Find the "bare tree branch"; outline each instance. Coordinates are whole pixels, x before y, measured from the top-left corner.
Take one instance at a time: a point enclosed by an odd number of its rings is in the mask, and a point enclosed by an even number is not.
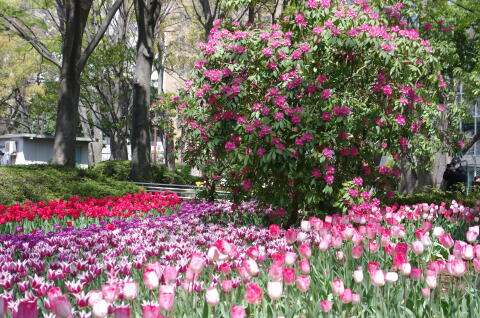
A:
[[[61,62],[57,60],[44,44],[33,34],[31,34],[26,30],[14,19],[6,16],[0,13],[0,18],[4,19],[8,24],[14,28],[18,35],[29,43],[39,54],[52,63],[61,69]]]

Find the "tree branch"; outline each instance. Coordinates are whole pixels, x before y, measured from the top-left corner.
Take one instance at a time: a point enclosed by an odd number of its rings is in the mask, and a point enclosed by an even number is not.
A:
[[[113,4],[99,29],[93,38],[90,42],[82,55],[79,60],[77,66],[80,73],[82,71],[88,59],[95,49],[99,43],[107,29],[110,23],[120,6],[123,2],[123,0],[115,0],[117,1]]]
[[[59,68],[61,68],[61,62],[56,59],[53,55],[47,48],[34,34],[30,34],[15,21],[15,20],[0,13],[0,18],[4,19],[8,24],[14,28],[18,35],[29,43],[39,54]]]

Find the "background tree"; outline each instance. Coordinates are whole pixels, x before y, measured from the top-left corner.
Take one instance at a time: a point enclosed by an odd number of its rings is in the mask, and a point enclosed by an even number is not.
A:
[[[46,12],[37,16],[33,21],[25,8],[17,8],[14,3],[0,2],[0,19],[6,22],[11,30],[28,43],[43,57],[59,68],[60,72],[60,84],[57,109],[53,155],[53,163],[71,166],[75,166],[75,148],[76,132],[79,114],[78,110],[80,89],[80,75],[90,56],[102,38],[111,20],[124,0],[118,0],[113,3],[103,22],[85,48],[82,45],[90,11],[94,0],[84,0],[74,1],[66,0],[64,1],[56,1],[55,4],[49,3],[49,7],[45,7],[45,3],[28,3],[27,6],[32,6]],[[43,25],[49,34],[51,27],[42,22],[43,15],[47,15],[54,24],[61,35],[61,60],[42,41],[31,24]]]

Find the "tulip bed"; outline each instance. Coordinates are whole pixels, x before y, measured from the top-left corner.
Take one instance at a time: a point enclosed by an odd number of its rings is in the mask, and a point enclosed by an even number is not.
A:
[[[164,213],[168,209],[173,208],[181,202],[177,195],[173,193],[164,192],[160,193],[151,193],[139,192],[141,193],[130,194],[120,197],[106,197],[98,199],[90,198],[81,199],[79,196],[75,196],[68,200],[63,199],[46,202],[41,201],[36,203],[28,202],[24,204],[16,204],[8,207],[0,204],[0,233],[16,233],[36,231],[40,229],[46,230],[53,229],[58,230],[66,226],[84,227],[92,224],[92,219],[127,218],[134,216],[142,216],[152,212],[152,214]]]
[[[4,234],[0,236],[0,317],[182,317],[386,317],[477,317],[480,309],[480,298],[478,292],[478,273],[480,269],[480,252],[478,218],[478,208],[468,208],[454,202],[450,205],[421,205],[379,208],[377,204],[365,204],[355,207],[346,215],[328,216],[322,219],[306,215],[299,228],[285,230],[274,224],[265,227],[230,221],[277,216],[277,210],[259,208],[254,201],[237,206],[229,203],[182,202],[176,214],[153,217],[145,216],[101,221],[84,228],[68,227],[48,234],[41,230],[27,234]]]

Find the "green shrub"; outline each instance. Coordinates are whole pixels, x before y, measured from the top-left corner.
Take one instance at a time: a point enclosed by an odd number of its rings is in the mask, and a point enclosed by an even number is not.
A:
[[[164,165],[151,164],[152,174],[152,180],[148,180],[156,183],[179,184],[193,184],[197,181],[202,179],[191,175],[191,167],[184,165],[177,165],[177,171],[168,170]],[[121,181],[130,181],[131,161],[115,161],[114,160],[101,162],[99,163],[89,170],[97,174],[98,174]]]
[[[442,202],[450,203],[452,200],[461,201],[468,206],[476,206],[476,201],[480,199],[480,193],[476,192],[466,195],[460,192],[444,191],[434,187],[426,187],[420,191],[412,194],[406,195],[398,195],[389,200],[385,201],[385,204],[390,205],[396,202],[401,205],[410,205],[418,203],[432,203],[439,204]]]
[[[89,170],[50,165],[14,165],[10,166],[0,167],[0,204],[9,205],[20,202],[30,201],[34,202],[41,201],[48,201],[57,198],[70,198],[76,195],[83,197],[90,197],[97,198],[105,196],[122,196],[128,193],[138,192],[141,188],[129,183],[120,182]]]

